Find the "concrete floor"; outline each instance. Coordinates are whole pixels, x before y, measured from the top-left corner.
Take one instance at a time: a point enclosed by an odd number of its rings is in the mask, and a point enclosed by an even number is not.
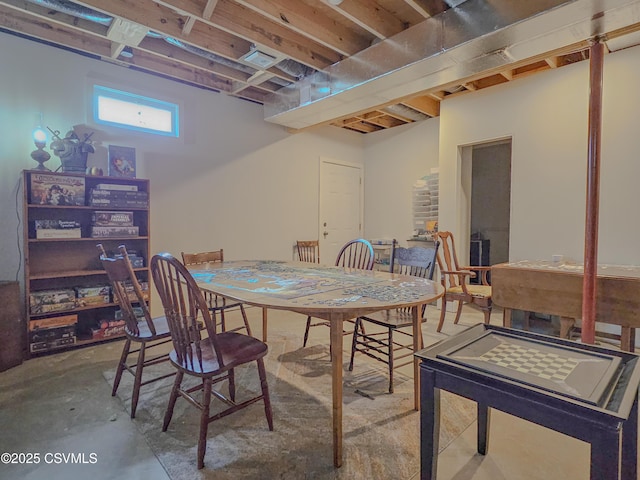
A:
[[[130,406],[110,394],[111,387],[98,372],[114,368],[123,344],[118,341],[31,359],[16,367],[0,374],[0,453],[24,454],[14,458],[18,463],[7,464],[4,454],[0,466],[0,479],[56,480],[61,479],[149,479],[160,480],[170,478],[127,413]],[[493,412],[489,454],[483,458],[475,453],[475,422],[470,426],[440,454],[438,466],[439,480],[562,479],[570,480],[587,479],[589,475],[589,445],[499,412]],[[459,325],[452,325],[453,314],[449,314],[442,334],[434,332],[439,312],[430,305],[427,312],[428,321],[424,329],[427,346],[482,321],[480,312],[466,308]],[[291,313],[270,316],[269,331],[304,329],[304,317]],[[328,328],[312,328],[310,344],[328,342]],[[250,308],[249,312],[255,335],[261,336],[260,310]],[[495,311],[491,319],[494,323],[501,324],[501,312]],[[75,454],[75,463],[68,463],[63,455]]]

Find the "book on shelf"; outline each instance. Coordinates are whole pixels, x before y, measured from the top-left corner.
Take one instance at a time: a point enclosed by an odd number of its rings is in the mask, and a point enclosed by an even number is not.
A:
[[[30,194],[29,199],[30,204],[63,206],[72,205],[85,205],[85,178],[77,176],[49,174],[43,173],[31,173],[29,176],[29,190]]]
[[[92,216],[92,222],[94,226],[133,226],[134,218],[132,211],[95,211]]]
[[[139,226],[91,226],[91,237],[96,238],[124,237],[135,237],[139,236]]]
[[[95,189],[101,190],[124,191],[138,191],[138,185],[120,184],[104,183],[95,185]]]

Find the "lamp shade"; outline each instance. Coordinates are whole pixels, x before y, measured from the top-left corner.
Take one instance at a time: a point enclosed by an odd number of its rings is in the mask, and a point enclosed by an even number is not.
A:
[[[39,126],[34,129],[33,134],[32,132],[34,142],[36,145],[41,144],[42,144],[42,146],[46,145],[47,137],[46,131],[43,128]]]

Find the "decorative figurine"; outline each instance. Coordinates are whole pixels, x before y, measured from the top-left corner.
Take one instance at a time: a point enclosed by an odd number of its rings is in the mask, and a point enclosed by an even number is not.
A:
[[[63,172],[76,173],[85,173],[87,166],[87,155],[95,151],[90,139],[94,132],[88,134],[84,134],[84,139],[80,140],[77,134],[72,130],[68,132],[64,138],[59,137],[60,132],[57,130],[54,131],[47,127],[53,135],[55,139],[51,143],[50,147],[55,155],[57,155],[60,159]]]

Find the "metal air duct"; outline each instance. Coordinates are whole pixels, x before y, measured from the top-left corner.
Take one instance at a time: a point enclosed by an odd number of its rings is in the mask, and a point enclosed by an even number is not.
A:
[[[443,86],[471,76],[577,43],[635,23],[640,22],[640,0],[468,0],[457,7],[448,10],[306,78],[291,86],[279,90],[268,97],[264,104],[265,120],[295,129],[303,128],[331,121],[357,111],[363,111],[394,100]]]

